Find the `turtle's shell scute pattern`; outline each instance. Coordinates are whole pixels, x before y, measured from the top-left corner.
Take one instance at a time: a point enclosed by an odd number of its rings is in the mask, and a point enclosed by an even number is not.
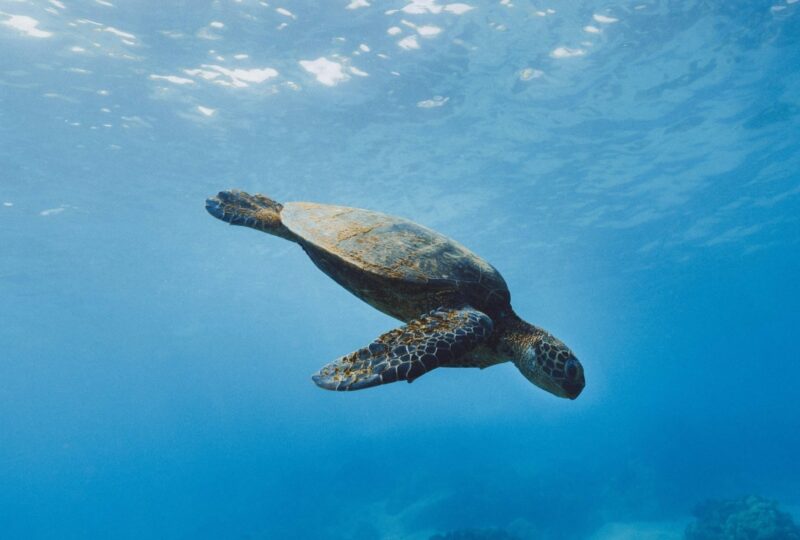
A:
[[[286,203],[280,213],[284,225],[302,241],[306,250],[317,265],[343,286],[372,305],[391,315],[407,320],[442,305],[466,303],[488,311],[502,310],[509,304],[510,296],[504,279],[490,264],[460,244],[434,231],[405,219],[360,209],[311,203]]]

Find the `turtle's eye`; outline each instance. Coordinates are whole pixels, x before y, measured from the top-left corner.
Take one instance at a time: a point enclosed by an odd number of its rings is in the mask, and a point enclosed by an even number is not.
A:
[[[565,392],[567,397],[574,400],[581,392],[585,386],[585,382],[583,374],[583,370],[579,361],[574,356],[570,356],[564,364],[564,370],[566,377],[562,382],[561,385]]]
[[[565,371],[568,379],[575,379],[578,374],[578,362],[573,358],[571,358],[566,361],[565,366]]]

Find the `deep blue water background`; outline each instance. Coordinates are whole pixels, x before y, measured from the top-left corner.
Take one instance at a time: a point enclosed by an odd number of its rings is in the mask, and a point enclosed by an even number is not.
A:
[[[346,10],[347,1],[58,2],[1,0],[0,13],[0,538],[235,538],[426,539],[433,533],[468,527],[509,527],[527,539],[679,538],[694,506],[703,499],[756,493],[778,499],[789,509],[800,507],[800,415],[796,385],[800,369],[800,69],[800,3],[749,1],[718,2],[514,0],[512,4],[470,1],[473,10],[442,9],[447,3],[388,1]],[[230,187],[265,193],[280,201],[305,200],[369,208],[408,217],[454,237],[492,262],[507,278],[517,313],[563,338],[585,364],[588,387],[576,402],[557,399],[529,384],[510,363],[485,370],[439,370],[415,382],[348,394],[319,391],[310,381],[312,371],[397,325],[331,282],[293,244],[250,230],[228,227],[205,214],[204,197]],[[319,79],[298,62],[320,58],[334,71]]]

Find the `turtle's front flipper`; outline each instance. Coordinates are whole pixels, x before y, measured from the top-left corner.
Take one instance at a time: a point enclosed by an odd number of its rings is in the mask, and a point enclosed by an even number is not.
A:
[[[488,338],[494,328],[491,319],[485,314],[469,307],[449,310],[441,308],[433,311],[403,326],[382,335],[366,347],[338,359],[325,366],[311,378],[320,387],[331,390],[356,390],[402,380],[412,381],[436,367],[456,363],[461,357]]]
[[[294,235],[281,223],[280,212],[283,206],[263,195],[259,194],[253,195],[237,190],[219,192],[217,196],[210,197],[206,201],[206,210],[215,217],[231,224],[245,226],[288,239],[294,240]]]

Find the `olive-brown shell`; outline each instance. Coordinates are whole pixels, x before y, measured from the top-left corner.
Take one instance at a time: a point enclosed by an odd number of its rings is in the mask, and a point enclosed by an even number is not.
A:
[[[432,230],[405,219],[361,209],[303,202],[291,202],[284,205],[280,213],[282,224],[303,241],[362,271],[401,282],[464,290],[468,297],[494,298],[490,303],[508,303],[509,295],[506,284],[501,275],[488,263],[460,244]]]

